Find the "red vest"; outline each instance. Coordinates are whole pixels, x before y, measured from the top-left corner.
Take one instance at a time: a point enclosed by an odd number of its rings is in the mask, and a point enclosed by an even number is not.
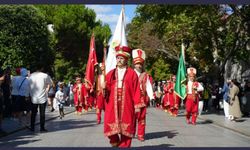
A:
[[[141,101],[145,102],[143,103],[148,103],[148,99],[149,101],[146,90],[146,86],[147,78],[148,76],[146,72],[144,72],[140,74],[139,79],[140,85],[141,97]]]

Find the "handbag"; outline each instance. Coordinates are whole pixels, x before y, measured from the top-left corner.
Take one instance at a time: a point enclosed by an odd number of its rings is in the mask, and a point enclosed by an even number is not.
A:
[[[48,97],[54,97],[55,95],[55,91],[53,87],[50,87],[50,89],[48,93]]]
[[[27,79],[25,78],[24,78],[20,85],[18,89],[18,94],[16,99],[18,100],[23,96],[19,95],[20,87],[21,89],[23,82]]]

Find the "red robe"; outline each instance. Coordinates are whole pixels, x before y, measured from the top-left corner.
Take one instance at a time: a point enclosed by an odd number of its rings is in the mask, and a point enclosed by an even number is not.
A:
[[[147,109],[146,105],[145,107],[140,108],[140,112],[137,112],[136,115],[136,122],[138,119],[138,131],[137,129],[138,139],[140,140],[144,140],[145,133],[146,119],[146,107]],[[145,72],[143,73],[141,73],[139,77],[140,86],[141,92],[141,101],[144,101],[145,104],[148,104],[149,100],[149,98],[147,94],[146,88],[146,84],[147,80],[149,77],[147,73]]]
[[[74,104],[77,110],[77,111],[81,112],[83,107],[84,107],[85,103],[86,90],[84,84],[81,83],[81,87],[80,91],[76,83],[73,87],[74,99]],[[79,107],[81,108],[78,108]]]
[[[105,104],[104,127],[104,132],[105,136],[111,136],[117,134],[121,134],[131,138],[134,136],[135,132],[135,128],[134,124],[135,120],[135,108],[140,108],[147,105],[140,99],[140,90],[139,81],[138,77],[136,73],[133,69],[128,67],[125,72],[124,77],[122,81],[123,84],[122,89],[122,95],[121,102],[118,102],[117,98],[118,74],[118,69],[114,69],[109,72],[106,76],[106,83],[107,95],[105,100]],[[120,112],[120,115],[118,115],[118,112]]]
[[[164,84],[163,88],[165,95],[164,93],[163,102],[163,109],[168,110],[169,108],[169,95],[167,87],[169,85]]]
[[[101,80],[104,78],[104,75],[100,74],[102,75],[98,75],[97,89],[96,94],[96,107],[97,121],[98,125],[101,121],[101,117],[102,109],[104,110],[104,101],[103,86],[102,88],[103,83],[101,83],[105,81]]]
[[[172,112],[174,116],[177,116],[178,114],[178,112],[180,104],[181,100],[180,102],[180,97],[174,93],[174,105],[172,109]]]
[[[197,89],[199,83],[195,81],[196,82],[193,82],[191,86],[192,86],[192,94],[187,94],[186,101],[186,117],[187,123],[190,123],[190,120],[189,120],[192,114],[192,124],[196,124],[196,122],[198,111],[199,95],[199,93],[196,93],[194,89]],[[188,89],[188,86],[187,87]]]
[[[167,88],[169,95],[169,99],[170,111],[174,106],[174,83],[172,82],[170,82]]]

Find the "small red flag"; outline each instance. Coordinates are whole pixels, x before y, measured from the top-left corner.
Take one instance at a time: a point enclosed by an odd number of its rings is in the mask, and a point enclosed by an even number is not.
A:
[[[92,34],[90,44],[90,48],[88,60],[86,68],[85,78],[85,82],[87,82],[89,86],[90,90],[91,89],[95,88],[93,87],[94,85],[95,71],[95,65],[97,65],[98,64],[96,55],[95,44],[95,39],[94,34]]]

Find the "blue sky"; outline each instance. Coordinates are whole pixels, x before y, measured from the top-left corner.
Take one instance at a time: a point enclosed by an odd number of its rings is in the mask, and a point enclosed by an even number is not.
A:
[[[96,12],[97,16],[97,19],[99,19],[104,23],[105,23],[109,24],[113,34],[116,24],[118,20],[119,15],[122,7],[122,5],[86,5],[87,7],[92,9]],[[125,9],[125,13],[126,19],[125,18],[126,23],[130,23],[132,19],[135,15],[135,10],[137,5],[124,5]]]

